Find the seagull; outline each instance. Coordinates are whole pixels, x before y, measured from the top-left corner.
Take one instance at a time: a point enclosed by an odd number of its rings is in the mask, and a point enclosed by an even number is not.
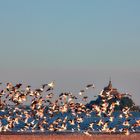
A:
[[[86,102],[88,97],[89,96],[84,96],[82,100]]]
[[[52,83],[47,84],[48,88],[46,91],[46,92],[54,89],[55,84],[53,83],[55,82],[50,82]]]
[[[80,90],[79,95],[82,96],[85,91],[86,90]]]
[[[50,92],[45,96],[44,90],[49,91],[54,89],[54,82],[47,84],[41,85],[41,88],[36,89],[32,91],[31,86],[26,86],[24,91],[22,88],[22,83],[18,83],[14,87],[12,83],[7,83],[6,87],[5,89],[1,89],[0,94],[0,113],[3,115],[0,115],[0,131],[6,131],[6,132],[15,130],[16,128],[20,128],[16,131],[21,132],[26,132],[29,130],[32,132],[36,132],[37,129],[43,132],[47,130],[51,132],[58,131],[64,132],[68,130],[68,125],[73,132],[76,130],[81,131],[82,125],[88,117],[92,118],[92,114],[94,111],[96,119],[97,117],[99,118],[94,122],[86,122],[87,126],[86,130],[82,130],[84,134],[91,136],[91,131],[94,131],[94,126],[98,127],[99,132],[112,133],[117,132],[118,124],[115,126],[111,126],[115,119],[114,115],[115,107],[120,105],[121,97],[126,96],[122,94],[118,95],[110,94],[110,91],[106,92],[102,90],[99,95],[100,100],[99,104],[95,104],[91,105],[91,109],[86,107],[86,103],[77,102],[77,97],[70,92],[65,92],[60,94],[57,99],[53,99],[54,93]],[[140,119],[136,120],[132,123],[130,119],[132,115],[130,112],[131,108],[125,107],[121,110],[122,112],[118,117],[119,121],[124,127],[118,130],[126,135],[129,135],[131,130],[135,132],[140,125]],[[83,96],[85,91],[86,90],[81,90],[78,95],[82,96],[83,101],[87,100],[88,96]],[[31,98],[29,108],[27,108],[23,105],[28,101],[28,97]],[[92,83],[86,86],[86,89],[90,88],[95,87]],[[8,124],[2,124],[1,120],[5,119]],[[8,105],[9,101],[13,105],[12,107]],[[24,126],[20,126],[23,122]]]
[[[128,129],[129,128],[125,128],[121,131],[125,133],[124,134],[128,136],[129,134],[130,136],[130,133]]]
[[[48,84],[43,84],[42,86],[43,90]]]
[[[71,124],[69,125],[75,125],[75,121],[73,120],[71,120],[67,121]]]
[[[18,89],[23,85],[20,83],[18,84],[16,84],[15,88]]]
[[[26,88],[26,91],[30,91],[31,89],[30,90],[31,86],[29,84]]]
[[[113,122],[114,118],[112,115],[110,118],[109,116],[109,121],[112,122]]]
[[[82,132],[86,135],[91,137],[92,136],[89,132],[88,130],[86,131]]]
[[[86,87],[86,89],[93,88],[95,88],[95,85],[93,84],[88,84]]]
[[[50,94],[46,95],[47,100],[49,97],[49,99],[53,97],[54,94],[52,93],[48,93]]]
[[[90,127],[93,131],[94,129],[93,130],[94,123],[93,122],[89,124],[89,129]]]

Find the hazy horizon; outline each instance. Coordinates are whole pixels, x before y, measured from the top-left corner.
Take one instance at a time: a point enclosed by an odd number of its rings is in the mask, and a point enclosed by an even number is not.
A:
[[[60,1],[54,0],[50,1],[46,0],[37,1],[37,0],[24,1],[12,0],[0,1],[0,82],[6,83],[11,82],[17,83],[21,81],[24,85],[29,84],[35,86],[39,86],[43,83],[47,83],[55,80],[56,84],[56,88],[59,93],[65,91],[76,92],[83,88],[86,84],[93,83],[95,84],[96,88],[94,92],[96,94],[104,87],[108,84],[109,79],[111,76],[113,86],[122,92],[130,92],[136,104],[140,105],[139,98],[140,100],[140,85],[139,87],[140,79],[140,59],[139,55],[140,49],[140,17],[139,19],[140,11],[140,1],[122,0],[114,1],[108,0],[104,1],[92,0],[87,1],[81,0],[72,1],[58,0]],[[92,97],[92,94],[87,96]]]

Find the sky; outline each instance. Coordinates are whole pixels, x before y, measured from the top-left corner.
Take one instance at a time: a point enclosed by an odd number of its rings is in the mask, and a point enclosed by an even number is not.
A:
[[[140,59],[139,55],[140,51],[140,7],[139,9],[140,1],[138,0],[119,0],[115,1],[109,0],[104,1],[104,0],[58,0],[22,0],[5,0],[0,2],[0,80],[4,83],[11,82],[16,83],[21,82],[25,85],[39,86],[43,83],[47,83],[54,80],[56,84],[57,94],[61,92],[68,91],[76,93],[87,84],[94,83],[96,87],[94,91],[88,95],[92,99],[93,95],[97,93],[108,84],[109,78],[111,77],[113,85],[116,88],[121,92],[130,92],[136,104],[140,105],[139,98],[140,100]]]

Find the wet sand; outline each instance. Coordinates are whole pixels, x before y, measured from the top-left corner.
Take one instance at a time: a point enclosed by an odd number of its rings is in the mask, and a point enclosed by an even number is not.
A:
[[[54,134],[48,135],[26,135],[28,134],[20,135],[15,135],[17,134],[12,135],[8,134],[6,135],[0,134],[0,140],[140,140],[140,134],[132,134],[128,136],[122,135],[121,134],[109,135],[105,134],[101,135],[95,135],[97,134],[90,136],[89,136],[81,134],[68,134],[64,135],[60,134],[60,135],[55,134],[53,135]]]

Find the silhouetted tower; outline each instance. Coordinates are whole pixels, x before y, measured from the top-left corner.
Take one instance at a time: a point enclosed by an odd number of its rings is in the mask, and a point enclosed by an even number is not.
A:
[[[108,86],[104,88],[104,91],[109,91],[113,89],[112,87],[112,83],[110,78],[110,80]]]

